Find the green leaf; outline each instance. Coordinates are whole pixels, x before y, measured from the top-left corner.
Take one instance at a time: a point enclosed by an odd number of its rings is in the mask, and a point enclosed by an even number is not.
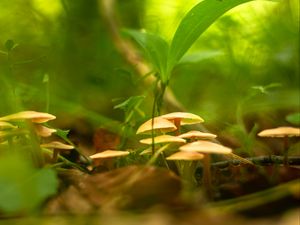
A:
[[[35,169],[28,159],[19,155],[14,154],[6,155],[2,154],[0,160],[0,211],[6,213],[10,213],[27,212],[31,211],[39,206],[50,196],[56,193],[58,186],[58,182],[56,177],[56,173],[52,170],[48,168]]]
[[[197,63],[201,61],[219,56],[223,54],[223,52],[214,50],[215,51],[201,51],[186,55],[184,55],[178,63],[181,64],[193,63]]]
[[[172,40],[169,52],[168,70],[167,72],[169,75],[175,65],[183,56],[187,51],[203,32],[221,16],[226,12],[234,7],[253,0],[204,0],[199,3],[188,12],[179,25]]]
[[[286,121],[287,121],[292,124],[298,126],[300,125],[300,113],[292,113],[294,114],[290,114],[286,116]]]
[[[55,132],[55,134],[65,140],[68,140],[68,137],[67,137],[70,131],[71,130],[65,130],[54,128],[58,131]]]
[[[141,46],[144,51],[146,56],[152,65],[153,65],[155,72],[158,72],[161,79],[163,83],[165,82],[167,78],[166,71],[167,62],[167,58],[169,47],[167,42],[159,36],[154,34],[147,33],[134,30],[126,29],[124,32],[129,35]]]
[[[132,110],[140,104],[145,98],[145,96],[132,96],[130,97],[124,101],[119,104],[114,106],[114,109],[121,109],[126,112],[130,111]]]

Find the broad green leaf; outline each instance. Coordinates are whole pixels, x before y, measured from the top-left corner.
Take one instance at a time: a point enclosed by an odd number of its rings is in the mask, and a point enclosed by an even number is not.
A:
[[[158,35],[142,32],[141,32],[134,30],[127,29],[126,28],[125,33],[130,35],[142,48],[144,51],[146,56],[155,69],[155,72],[158,72],[163,83],[164,81],[165,83],[167,76],[166,74],[167,58],[169,48],[168,43]]]
[[[299,126],[300,124],[300,113],[292,113],[294,114],[290,114],[286,116],[286,120],[290,123],[294,125]]]
[[[2,154],[0,158],[0,211],[5,213],[9,213],[28,212],[35,209],[39,206],[50,196],[56,193],[58,187],[58,183],[56,175],[54,171],[48,168],[44,168],[40,169],[34,168],[28,159],[19,155],[13,154],[8,155]]]
[[[190,54],[184,55],[180,60],[178,63],[181,64],[193,63],[197,63],[201,61],[219,56],[223,54],[223,52],[214,50],[215,51],[201,51]]]
[[[203,32],[221,16],[226,12],[234,7],[253,0],[204,0],[199,3],[188,12],[179,25],[172,40],[169,52],[168,70],[167,72],[169,75],[175,65],[183,56],[187,51]]]

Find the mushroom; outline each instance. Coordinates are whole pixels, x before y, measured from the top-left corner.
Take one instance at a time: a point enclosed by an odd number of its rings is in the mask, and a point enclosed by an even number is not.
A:
[[[141,139],[140,142],[141,143],[150,145],[154,143],[154,144],[171,143],[186,143],[186,140],[182,138],[174,136],[168,135],[159,135],[161,136],[157,136],[152,139],[152,138]]]
[[[176,126],[171,122],[167,120],[162,118],[156,117],[156,118],[148,120],[139,127],[136,133],[137,134],[144,133],[148,134],[152,134],[152,130],[155,131],[159,131],[163,133],[168,132],[170,132],[176,130]]]
[[[214,139],[218,136],[217,135],[210,133],[201,132],[201,131],[192,130],[192,131],[187,132],[180,135],[177,137],[188,139]]]
[[[232,150],[231,149],[226,147],[209,141],[205,141],[201,140],[202,141],[197,141],[190,143],[187,144],[180,147],[179,150],[183,151],[192,152],[198,152],[203,154],[203,183],[205,187],[207,193],[209,197],[212,197],[211,186],[210,162],[210,155],[208,154],[231,154]]]
[[[203,159],[204,155],[200,153],[196,152],[193,152],[179,151],[167,157],[166,160],[176,161],[175,162],[181,177],[183,179],[187,182],[188,188],[191,188],[196,186],[197,182],[195,178],[195,173],[197,165],[197,161]]]
[[[48,137],[52,135],[52,133],[54,133],[58,130],[50,128],[49,128],[45,126],[39,124],[35,124],[34,128],[36,133],[37,133],[38,136],[44,137]]]
[[[276,127],[278,128],[268,129],[264,130],[259,133],[258,132],[258,136],[263,137],[270,137],[283,138],[284,144],[284,156],[283,161],[284,165],[288,165],[288,157],[289,137],[299,137],[300,135],[300,128],[290,127]]]
[[[74,149],[74,146],[62,143],[63,142],[54,141],[53,142],[45,143],[40,145],[40,147],[49,149],[53,149],[53,153],[52,160],[54,162],[56,162],[58,157],[59,152]]]
[[[161,118],[166,119],[170,121],[174,122],[175,125],[177,129],[176,131],[176,135],[179,135],[180,133],[180,129],[181,125],[185,125],[194,124],[205,122],[204,121],[200,116],[190,113],[184,112],[174,112],[160,116]]]
[[[105,160],[109,160],[106,164],[109,170],[110,169],[112,168],[111,162],[113,161],[110,160],[109,159],[115,158],[123,156],[126,156],[130,154],[130,152],[128,151],[110,150],[105,150],[105,151],[89,156],[92,160],[93,158],[94,164],[100,163],[98,162],[103,162],[104,164]]]
[[[43,123],[56,118],[55,116],[47,113],[42,112],[30,111],[24,111],[9,115],[2,117],[0,117],[0,121],[14,121],[27,120],[31,120],[31,122],[36,123]]]

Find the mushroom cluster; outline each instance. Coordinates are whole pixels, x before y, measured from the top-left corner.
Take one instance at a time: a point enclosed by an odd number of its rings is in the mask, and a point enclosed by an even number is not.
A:
[[[138,128],[137,134],[143,133],[157,135],[150,138],[140,140],[141,143],[154,146],[154,152],[147,149],[140,154],[152,153],[152,157],[149,162],[153,163],[161,153],[165,159],[175,161],[179,172],[183,179],[187,179],[191,183],[196,183],[194,175],[198,160],[202,160],[203,170],[203,184],[209,196],[211,192],[210,158],[210,154],[232,154],[232,150],[229,148],[213,142],[217,136],[214,134],[201,132],[201,131],[194,130],[181,134],[180,130],[183,125],[195,124],[205,122],[202,118],[195,114],[183,112],[175,112],[166,114],[147,121]],[[174,153],[167,156],[164,154],[170,147],[173,152]],[[170,132],[174,132],[175,136],[168,134],[164,134]],[[173,144],[177,144],[176,148]],[[159,148],[155,147],[159,144]]]
[[[14,139],[20,136],[28,137],[30,130],[25,128],[27,127],[21,123],[28,122],[26,126],[31,128],[37,136],[41,138],[49,137],[58,130],[50,128],[42,124],[45,123],[56,118],[54,115],[48,113],[32,111],[22,111],[17,113],[8,115],[6,116],[0,117],[0,143],[5,145],[8,144],[12,144],[14,141]],[[57,141],[52,141],[52,142],[40,144],[40,147],[46,149],[53,151],[52,162],[57,162],[58,152],[63,151],[70,150],[74,148],[72,145],[67,144]]]

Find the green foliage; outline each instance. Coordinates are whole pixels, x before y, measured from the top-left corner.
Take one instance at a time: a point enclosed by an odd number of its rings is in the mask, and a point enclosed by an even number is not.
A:
[[[47,198],[56,193],[58,187],[58,183],[55,172],[51,169],[47,168],[37,169],[33,167],[33,166],[27,158],[20,155],[12,154],[6,155],[1,155],[0,162],[0,211],[7,213],[29,212],[35,209],[43,203]]]
[[[228,0],[224,1],[210,0],[206,0],[199,3],[189,11],[185,17],[182,20],[176,31],[170,46],[168,65],[168,71],[170,72],[176,64],[183,56],[205,30],[219,18],[219,17],[232,8],[239,5],[252,0]]]
[[[166,68],[167,64],[167,58],[169,47],[167,42],[159,36],[155,34],[153,34],[126,29],[125,32],[135,39],[135,40],[142,48],[145,52],[146,56],[152,64],[156,74],[157,72],[161,79],[164,84],[167,80]]]
[[[292,113],[294,114],[290,114],[286,116],[286,120],[290,123],[294,125],[299,126],[300,124],[300,113]]]

